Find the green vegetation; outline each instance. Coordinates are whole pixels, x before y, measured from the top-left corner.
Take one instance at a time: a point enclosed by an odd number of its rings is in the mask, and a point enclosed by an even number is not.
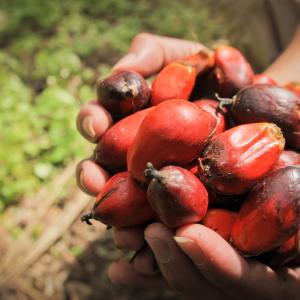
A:
[[[222,32],[208,12],[207,6],[197,0],[172,0],[168,1],[160,0],[149,1],[127,0],[97,0],[68,1],[54,0],[49,1],[31,0],[1,0],[0,5],[0,158],[1,163],[0,174],[0,211],[6,206],[21,199],[25,195],[35,191],[73,159],[83,158],[87,152],[87,143],[76,133],[75,122],[76,114],[81,104],[95,96],[94,84],[97,77],[108,75],[111,66],[128,48],[133,37],[139,32],[144,31],[200,41],[206,43],[222,36]]]

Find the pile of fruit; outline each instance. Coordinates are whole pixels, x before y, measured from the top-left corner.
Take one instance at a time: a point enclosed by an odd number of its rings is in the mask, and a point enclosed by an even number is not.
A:
[[[97,197],[92,212],[81,217],[90,225],[90,219],[96,219],[110,226],[125,227],[148,223],[157,220],[172,228],[199,222],[216,231],[243,255],[256,257],[274,268],[289,263],[297,263],[300,259],[297,233],[300,228],[300,153],[300,97],[300,85],[292,84],[281,86],[264,74],[255,75],[249,63],[237,49],[229,46],[220,46],[213,51],[205,50],[167,65],[154,78],[151,89],[145,79],[133,71],[118,72],[97,83],[98,102],[111,114],[114,124],[105,131],[94,152],[94,160],[112,176]]]

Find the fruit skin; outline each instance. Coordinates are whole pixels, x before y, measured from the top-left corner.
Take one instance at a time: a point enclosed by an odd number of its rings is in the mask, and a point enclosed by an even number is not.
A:
[[[154,80],[152,85],[152,89],[150,103],[151,106],[155,106],[164,101],[174,99],[181,99],[188,100],[196,79],[196,69],[192,66],[188,64],[181,62],[172,62],[163,68],[158,74]]]
[[[197,76],[205,73],[213,67],[215,63],[215,57],[214,52],[206,48],[202,49],[196,53],[185,57],[182,59],[178,61],[192,66],[196,69]]]
[[[138,182],[133,179],[129,172],[122,172],[115,175],[109,179],[97,197],[92,213],[86,215],[82,217],[82,221],[86,221],[88,224],[90,219],[95,219],[109,226],[125,227],[130,226],[138,225],[154,219],[154,213],[147,200],[147,194],[145,189],[138,184]]]
[[[133,113],[145,107],[148,102],[150,95],[150,90],[147,82],[142,76],[137,73],[133,71],[121,71],[110,76],[104,79],[97,82],[97,87],[98,103],[108,110],[112,115],[115,121],[123,117]]]
[[[279,127],[271,123],[252,123],[238,126],[230,129],[220,134],[208,145],[202,158],[199,170],[201,180],[207,185],[218,193],[226,195],[239,195],[245,193],[259,181],[269,173],[276,164],[285,144],[283,136]]]
[[[238,217],[233,226],[231,234],[231,241],[234,247],[245,255],[251,256],[258,255],[276,248],[293,236],[300,227],[300,167],[294,166],[290,166],[278,170],[272,173],[261,182],[256,185],[248,196],[239,213]]]
[[[100,165],[112,173],[123,171],[127,169],[127,154],[128,150],[134,139],[140,126],[144,119],[147,115],[153,108],[149,108],[137,112],[133,114],[122,119],[116,123],[105,132],[98,144],[94,152],[94,160]]]
[[[220,111],[217,110],[218,106],[219,106],[219,102],[215,100],[209,99],[202,99],[192,102],[195,104],[200,108],[210,113],[211,113],[211,115],[215,117],[217,121],[216,131],[215,132],[214,137],[221,133],[225,131],[227,126],[226,125],[225,114],[227,110],[224,108]]]
[[[280,247],[269,253],[267,260],[265,263],[270,266],[274,269],[277,269],[282,267],[298,257],[300,257],[300,248],[298,251],[297,244],[297,236],[296,234],[281,244]]]
[[[260,74],[258,74],[254,75],[252,84],[267,84],[278,85],[277,82],[267,75],[262,73]]]
[[[174,164],[184,166],[199,156],[201,152],[213,134],[216,126],[216,120],[207,112],[198,108],[196,105],[188,101],[178,100],[169,100],[164,102],[153,108],[145,118],[141,125],[133,142],[128,151],[127,158],[127,162],[128,170],[138,181],[146,183],[147,181],[144,176],[144,172],[147,162],[151,161],[155,167],[159,169],[164,166],[170,164]]]
[[[203,220],[202,219],[202,224],[218,233],[221,236],[227,241],[229,241],[232,227],[237,217],[237,212],[230,211],[225,209],[221,209],[213,208],[212,209],[208,209],[208,210]]]
[[[279,87],[278,86],[263,84],[265,85],[252,85],[238,92],[238,94],[234,97],[231,109],[232,114],[235,120],[240,124],[259,122],[272,122],[281,128],[286,139],[287,145],[293,148],[300,149],[300,97],[295,93],[285,88]]]
[[[188,100],[191,93],[194,87],[197,75],[203,74],[213,67],[214,63],[214,53],[207,49],[203,49],[199,51],[199,52],[183,58],[183,59],[175,61],[165,66],[158,74],[154,80],[152,86],[152,90],[150,102],[151,106],[154,106],[166,100],[175,99],[181,99]]]
[[[250,65],[246,59],[240,51],[230,46],[225,45],[218,47],[215,51],[215,67],[210,75],[210,79],[212,82],[215,88],[214,90],[222,97],[231,97],[235,95],[239,90],[251,84],[252,84],[254,74],[252,69]]]
[[[276,170],[287,166],[300,165],[300,154],[294,151],[289,150],[285,150],[280,154],[279,159],[277,163],[273,169],[274,171]]]
[[[204,216],[207,210],[208,204],[208,197],[206,189],[199,179],[187,170],[177,166],[168,166],[164,167],[159,171],[154,169],[152,164],[148,162],[145,172],[146,177],[151,180],[147,192],[148,200],[151,206],[156,213],[161,222],[170,228],[174,228],[200,221]]]

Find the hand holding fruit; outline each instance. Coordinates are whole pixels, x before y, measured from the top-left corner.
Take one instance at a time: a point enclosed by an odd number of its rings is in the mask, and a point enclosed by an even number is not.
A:
[[[178,137],[168,134],[171,130],[166,119],[163,129],[149,134],[149,123],[156,124],[161,120],[154,115],[164,107],[168,107],[168,102],[147,112],[142,126],[149,136],[149,140],[140,138],[141,143],[132,147],[118,134],[129,126],[127,121],[144,110],[123,119],[111,127],[112,119],[108,111],[95,102],[87,104],[82,108],[78,118],[78,127],[81,133],[91,141],[98,142],[103,135],[94,156],[101,167],[92,160],[86,160],[78,166],[78,184],[86,191],[94,195],[100,192],[109,175],[106,171],[125,171],[127,162],[129,170],[134,177],[147,184],[146,178],[142,176],[148,162],[153,162],[159,173],[148,172],[151,185],[156,185],[166,178],[163,172],[179,172],[178,175],[167,175],[174,188],[164,183],[169,188],[162,193],[160,185],[147,190],[155,197],[150,202],[152,209],[156,212],[161,206],[160,202],[176,196],[175,182],[179,179],[187,187],[192,184],[194,177],[185,176],[182,167],[193,161],[211,139],[210,146],[204,151],[199,168],[204,183],[224,194],[232,195],[247,191],[271,171],[280,157],[283,149],[282,135],[275,125],[244,125],[240,126],[252,126],[255,138],[251,140],[251,135],[239,133],[237,127],[231,129],[232,134],[222,133],[225,126],[216,134],[217,118],[199,109],[201,118],[206,118],[204,131],[197,129],[197,121],[191,125],[199,134],[193,139],[187,131],[189,127],[182,129],[184,116],[189,115],[188,122],[194,114],[194,104],[185,100],[178,101],[177,105],[185,107],[186,111],[177,121],[181,138],[187,132],[186,137],[178,142]],[[109,269],[110,278],[115,282],[152,287],[171,287],[177,289],[190,299],[196,299],[202,295],[207,299],[280,299],[284,295],[289,299],[298,299],[300,287],[299,273],[298,269],[284,268],[277,272],[259,262],[245,259],[213,230],[219,229],[218,217],[208,219],[209,211],[203,225],[186,223],[187,225],[177,229],[176,234],[160,223],[150,224],[144,232],[143,224],[146,220],[141,217],[141,221],[126,228],[114,228],[114,241],[120,247],[138,251],[144,245],[144,234],[150,249],[146,248],[137,255],[132,264],[121,262],[116,263]],[[143,34],[135,39],[128,55],[115,67],[115,71],[134,70],[144,76],[152,75],[173,60],[179,60],[205,48],[199,44]],[[230,66],[221,62],[228,49],[225,47],[224,53],[220,50],[217,67],[211,72],[214,84],[218,84],[218,79],[227,78],[218,85],[219,91],[225,90],[223,96],[231,96],[234,89],[244,87],[253,76],[247,64],[239,58],[235,60],[242,63],[237,83],[232,81]],[[134,186],[130,178],[120,182],[112,177],[110,181],[112,187],[108,192],[104,187],[97,201],[107,205],[102,207],[96,203],[93,217],[111,219],[111,210],[116,211],[113,179],[119,185],[130,186],[130,190],[139,189],[139,195],[144,195],[143,186]],[[239,226],[233,223],[243,224],[244,219],[240,220],[230,215],[226,223],[236,227],[233,241],[236,247],[243,252],[247,252],[239,247],[239,239],[248,239],[239,233]],[[236,167],[228,172],[228,167],[235,160],[224,150],[227,146],[231,148],[236,146],[236,155],[244,155],[243,164],[236,163]],[[111,153],[116,145],[122,145],[122,151],[106,167],[105,148],[107,153]],[[159,143],[167,146],[159,150],[166,152],[153,155],[150,150],[155,148],[155,137],[165,130]],[[262,162],[258,171],[248,172],[256,158]],[[234,192],[225,190],[222,178],[235,186]],[[190,145],[180,150],[181,156],[174,153],[176,143]],[[297,228],[288,229],[289,236],[281,235],[282,241],[296,234]],[[143,205],[142,196],[132,201],[138,210]],[[186,215],[197,212],[189,207],[181,205],[181,209],[186,209]],[[154,265],[154,256],[158,264],[162,275],[157,275]],[[159,219],[170,227],[169,220],[162,215]],[[213,66],[210,59],[208,64],[201,68],[206,71]],[[148,221],[153,220],[153,212],[149,207]],[[191,81],[188,77],[187,86],[182,90],[185,95]],[[128,226],[118,222],[110,224],[117,226]],[[178,119],[179,114],[174,111],[172,115]],[[128,161],[124,160],[125,155],[129,150]],[[296,201],[297,196],[291,196],[291,202]],[[258,216],[257,226],[263,222]],[[244,143],[236,144],[237,137]],[[130,217],[134,211],[126,215],[125,219]],[[224,238],[227,233],[220,228]],[[300,186],[295,184],[296,194]],[[113,143],[113,137],[120,139]],[[198,186],[201,182],[195,176]],[[184,225],[181,221],[175,227]],[[110,199],[112,204],[103,201]],[[179,203],[183,198],[179,195]],[[273,211],[271,206],[267,212]],[[153,144],[147,148],[147,143]],[[286,220],[292,220],[290,215]],[[267,241],[268,247],[272,241]],[[160,90],[157,86],[158,95]],[[113,192],[107,196],[109,191]]]

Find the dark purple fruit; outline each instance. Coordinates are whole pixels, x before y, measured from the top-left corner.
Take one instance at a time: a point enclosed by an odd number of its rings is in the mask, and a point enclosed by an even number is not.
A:
[[[133,113],[144,108],[148,101],[150,96],[150,90],[147,82],[142,76],[135,72],[131,71],[123,71],[112,75],[103,80],[99,80],[97,83],[97,88],[98,102],[111,113],[114,119],[119,119],[125,116]]]

